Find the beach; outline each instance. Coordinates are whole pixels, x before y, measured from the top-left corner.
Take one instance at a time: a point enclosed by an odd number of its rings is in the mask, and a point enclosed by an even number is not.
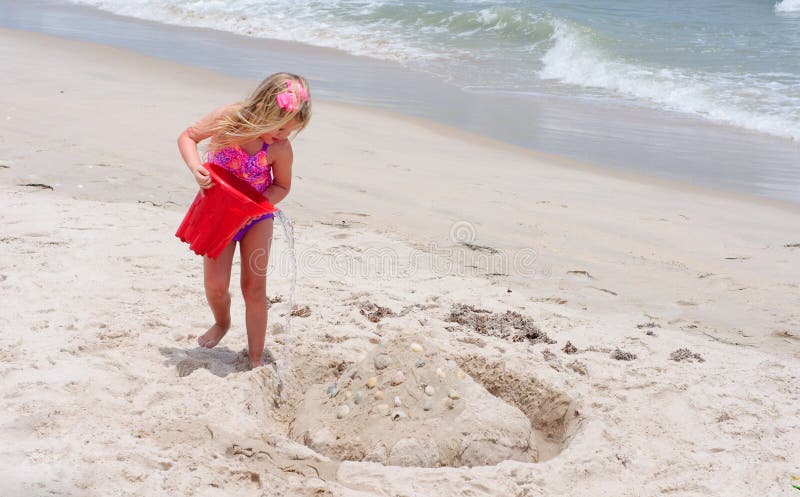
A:
[[[195,341],[212,319],[203,296],[201,260],[173,235],[197,189],[174,145],[180,131],[216,106],[241,99],[255,81],[138,54],[124,49],[5,28],[0,31],[0,55],[5,66],[0,105],[0,191],[2,219],[0,282],[4,297],[0,354],[4,408],[0,420],[0,493],[5,496],[74,495],[590,496],[688,495],[707,496],[793,495],[791,475],[800,473],[800,205],[645,176],[522,148],[485,136],[385,110],[316,98],[311,126],[296,138],[293,192],[279,207],[293,222],[297,272],[293,313],[288,307],[292,278],[287,236],[276,223],[267,292],[273,300],[266,346],[282,369],[282,392],[277,392],[273,367],[246,371],[241,352],[246,345],[237,262],[232,280],[234,326],[217,349],[199,349]],[[387,395],[383,404],[366,382],[373,374]],[[379,356],[391,357],[391,365],[378,368]]]

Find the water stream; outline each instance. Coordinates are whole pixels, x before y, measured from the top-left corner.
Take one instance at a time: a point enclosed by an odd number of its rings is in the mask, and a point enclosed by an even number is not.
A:
[[[283,391],[283,384],[282,373],[287,371],[290,366],[288,358],[292,343],[291,327],[293,304],[297,278],[297,264],[294,243],[294,227],[292,221],[279,209],[275,209],[275,217],[280,221],[288,248],[290,276],[290,288],[287,300],[288,309],[286,313],[284,335],[285,335],[283,351],[272,365],[274,369],[273,382],[274,380],[276,396],[274,400],[277,408],[284,404]]]

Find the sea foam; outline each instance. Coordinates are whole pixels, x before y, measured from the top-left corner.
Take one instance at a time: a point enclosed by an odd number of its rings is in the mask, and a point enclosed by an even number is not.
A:
[[[643,101],[657,104],[663,109],[691,114],[715,121],[795,140],[800,140],[800,116],[796,110],[800,104],[800,92],[796,91],[797,80],[788,84],[760,78],[752,75],[706,74],[678,69],[666,69],[627,62],[605,52],[590,31],[556,19],[552,47],[542,56],[541,78],[577,86],[599,89]]]
[[[358,2],[326,1],[312,3],[281,0],[266,3],[247,0],[69,0],[120,14],[170,24],[210,28],[255,37],[276,39],[338,49],[357,55],[386,60],[434,74],[464,88],[480,88],[489,91],[513,91],[541,95],[553,90],[571,97],[616,99],[684,113],[777,136],[800,140],[800,75],[782,54],[791,49],[792,44],[772,44],[768,55],[776,61],[769,70],[754,65],[715,72],[689,56],[658,62],[665,51],[655,49],[655,57],[634,57],[619,45],[624,38],[608,24],[592,25],[566,17],[570,12],[559,14],[541,2],[504,2],[490,3],[464,0],[456,2],[366,0]],[[730,45],[696,42],[704,33],[689,33],[696,44],[680,46],[685,50],[723,53],[737,42],[748,48],[751,39],[732,37]],[[800,12],[800,0],[784,0],[774,6],[777,12]],[[738,61],[726,56],[705,59],[734,67]],[[666,44],[687,34],[676,29]],[[631,22],[641,20],[631,11]]]
[[[774,8],[776,12],[800,12],[800,0],[783,0],[776,4]]]

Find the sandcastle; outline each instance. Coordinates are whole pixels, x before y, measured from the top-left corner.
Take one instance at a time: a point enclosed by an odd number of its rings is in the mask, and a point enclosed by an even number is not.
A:
[[[508,459],[529,462],[538,460],[535,436],[530,421],[519,409],[490,394],[431,343],[400,338],[379,345],[343,372],[334,383],[315,385],[308,389],[297,410],[290,432],[292,438],[329,457],[341,460],[376,462],[389,465],[429,467],[492,465]]]

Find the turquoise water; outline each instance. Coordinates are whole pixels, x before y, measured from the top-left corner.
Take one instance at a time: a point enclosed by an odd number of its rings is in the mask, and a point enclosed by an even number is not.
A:
[[[629,0],[517,1],[349,1],[157,0],[73,0],[78,3],[124,15],[182,25],[208,27],[250,36],[294,41],[340,49],[353,54],[394,61],[414,69],[431,73],[464,89],[486,92],[516,92],[581,99],[595,99],[681,112],[719,123],[800,141],[800,0],[787,0],[777,3],[760,0],[679,0],[647,2]]]

